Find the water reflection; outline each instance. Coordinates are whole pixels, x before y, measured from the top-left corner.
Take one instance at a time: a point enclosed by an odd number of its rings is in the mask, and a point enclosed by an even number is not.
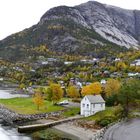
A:
[[[2,124],[2,122],[0,122],[1,124],[0,125],[0,139],[3,140],[31,140],[31,138],[30,137],[23,134],[19,134],[16,129],[17,128],[11,128],[10,126],[6,126]]]
[[[33,139],[31,138],[30,137],[23,134],[19,134],[16,129],[17,128],[12,128],[11,126],[7,126],[5,123],[4,124],[2,120],[0,120],[0,140],[29,140]],[[6,99],[18,97],[28,97],[25,95],[15,94],[11,94],[11,90],[0,90],[0,99]]]
[[[28,97],[28,95],[18,94],[11,94],[12,91],[10,90],[0,90],[0,99],[6,99],[18,97]]]

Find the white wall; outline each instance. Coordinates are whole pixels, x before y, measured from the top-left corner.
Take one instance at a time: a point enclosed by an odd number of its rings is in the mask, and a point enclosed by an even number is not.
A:
[[[105,103],[101,103],[91,104],[88,99],[89,98],[84,97],[81,102],[81,115],[88,116],[92,115],[100,111],[105,110]],[[84,107],[83,105],[84,103]]]
[[[81,115],[86,115],[87,117],[90,113],[91,108],[90,103],[88,99],[89,98],[84,97],[81,102]],[[89,105],[88,107],[86,106]],[[83,105],[84,103],[84,107]]]
[[[136,66],[140,66],[140,62],[139,60],[136,64]]]
[[[92,114],[94,114],[99,111],[104,110],[105,110],[105,103],[97,103],[95,104],[91,104],[91,108]]]

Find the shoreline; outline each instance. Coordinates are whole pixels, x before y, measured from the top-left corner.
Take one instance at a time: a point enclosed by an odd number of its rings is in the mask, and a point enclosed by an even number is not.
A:
[[[88,129],[74,125],[73,122],[67,122],[69,123],[65,123],[58,125],[54,126],[53,128],[54,128],[65,133],[72,135],[78,138],[78,140],[91,140],[94,136],[99,130],[93,129],[95,130]]]
[[[65,133],[72,136],[78,138],[75,140],[91,140],[94,136],[99,130],[94,129],[90,129],[84,128],[80,126],[75,125],[73,121],[69,122],[57,125],[53,127],[51,127],[57,130],[63,132],[61,133]],[[41,117],[42,119],[42,116]],[[46,116],[45,117],[46,119]]]

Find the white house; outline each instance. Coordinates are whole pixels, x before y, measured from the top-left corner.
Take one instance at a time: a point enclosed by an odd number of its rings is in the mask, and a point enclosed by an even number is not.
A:
[[[103,98],[102,99],[101,95],[88,95],[84,97],[81,101],[81,115],[85,116],[89,116],[94,114],[100,111],[105,110],[105,102]]]
[[[108,82],[104,79],[102,79],[100,83],[103,85],[104,85]]]
[[[75,62],[69,61],[65,61],[64,64],[66,65],[73,64]]]
[[[129,77],[140,76],[140,73],[128,73],[128,75]]]
[[[3,81],[4,79],[5,78],[0,78],[0,81]]]
[[[119,58],[114,58],[116,59],[113,61],[117,62],[122,60]]]
[[[129,65],[134,66],[140,66],[140,59],[138,59],[134,61]]]
[[[48,61],[42,61],[41,64],[43,65],[47,65],[48,63]]]

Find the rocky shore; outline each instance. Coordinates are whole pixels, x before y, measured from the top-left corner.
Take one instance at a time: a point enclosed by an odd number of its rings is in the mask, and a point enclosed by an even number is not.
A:
[[[79,139],[77,140],[93,140],[96,134],[99,130],[97,129],[89,129],[82,127],[78,125],[77,126],[75,121],[72,122],[64,123],[53,127],[56,129],[75,136]]]

